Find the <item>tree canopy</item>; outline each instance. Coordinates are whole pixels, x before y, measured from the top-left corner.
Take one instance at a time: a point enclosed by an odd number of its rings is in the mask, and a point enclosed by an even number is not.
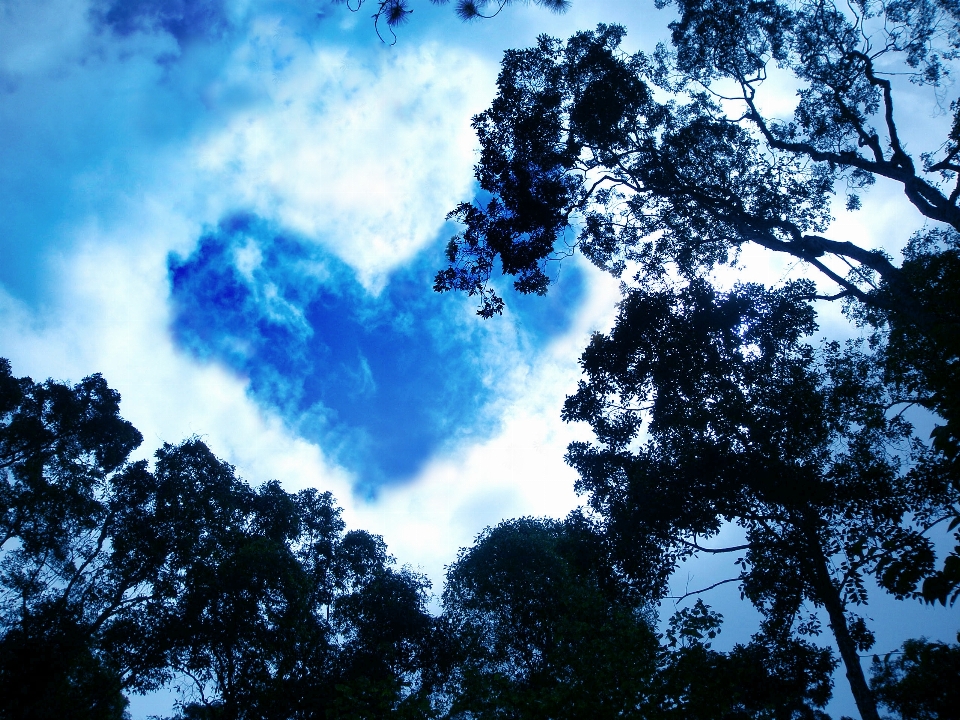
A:
[[[463,205],[452,213],[467,229],[451,243],[451,267],[437,276],[438,287],[478,293],[485,315],[498,311],[498,298],[488,284],[496,257],[522,292],[542,292],[548,283],[543,264],[555,256],[572,230],[578,231],[576,245],[596,264],[619,275],[632,262],[652,278],[671,266],[687,278],[731,259],[738,248],[752,242],[811,264],[840,286],[842,295],[885,309],[922,315],[903,272],[879,251],[820,235],[829,229],[832,199],[839,184],[849,187],[848,208],[855,211],[860,202],[857,193],[881,177],[897,182],[920,214],[945,226],[922,252],[925,257],[955,246],[960,223],[953,130],[918,165],[901,145],[893,87],[886,68],[897,60],[915,83],[937,85],[946,75],[960,39],[954,5],[925,0],[891,3],[860,2],[849,8],[827,3],[677,1],[680,19],[671,24],[673,48],[629,55],[620,48],[626,30],[614,25],[576,34],[566,43],[543,35],[535,48],[506,52],[498,82],[499,92],[490,108],[473,119],[483,148],[476,175],[482,189],[494,196],[487,205]],[[773,68],[790,70],[801,87],[792,119],[765,116],[759,100]],[[832,255],[848,262],[854,272],[840,274],[825,263]]]
[[[432,619],[424,609],[428,582],[408,569],[395,570],[381,538],[362,531],[347,531],[331,496],[312,489],[290,495],[274,481],[253,489],[197,439],[159,448],[152,463],[127,460],[142,438],[119,414],[119,397],[99,375],[71,385],[14,377],[6,360],[0,366],[4,402],[0,438],[5,540],[0,551],[3,610],[0,626],[0,718],[123,718],[127,694],[172,684],[181,688],[180,718],[421,717],[695,717],[822,717],[834,664],[828,652],[786,633],[766,632],[724,654],[709,648],[721,621],[701,603],[672,617],[664,637],[657,632],[646,575],[634,571],[636,543],[628,550],[608,528],[577,512],[562,522],[521,518],[488,529],[449,567],[441,617]],[[781,312],[783,324],[810,325],[809,311],[790,307],[789,292],[772,300],[755,287],[726,302],[755,303],[757,326],[771,327],[771,313]],[[892,699],[917,684],[913,665],[899,664],[877,674]],[[779,546],[766,551],[782,561],[787,550]],[[867,548],[868,564],[885,561]]]
[[[649,695],[657,661],[658,639],[640,604],[606,561],[603,544],[585,519],[573,516],[563,523],[525,518],[504,522],[483,532],[472,549],[461,551],[457,561],[449,567],[443,598],[444,612],[456,662],[452,662],[446,683],[452,717],[496,718],[500,717],[603,718],[632,717]]]
[[[14,377],[6,360],[0,362],[0,494],[3,523],[0,575],[0,718],[122,718],[126,704],[123,692],[144,692],[172,682],[182,687],[184,718],[378,717],[414,703],[421,657],[433,625],[425,607],[429,581],[406,569],[396,569],[381,538],[359,530],[347,532],[331,495],[311,489],[290,495],[275,481],[252,489],[197,438],[158,449],[153,464],[127,459],[142,437],[119,413],[119,395],[98,375],[74,385]]]
[[[954,717],[960,704],[960,688],[955,679],[960,676],[960,645],[940,642],[930,642],[924,639],[912,639],[904,643],[902,652],[889,654],[883,657],[874,657],[872,669],[872,687],[880,703],[891,709],[896,715],[907,720],[929,720]]]
[[[705,550],[702,541],[717,534],[726,522],[741,526],[747,535],[744,545],[710,551],[739,553],[740,574],[733,578],[765,617],[763,633],[778,637],[819,634],[819,626],[804,615],[805,603],[825,609],[862,716],[877,717],[857,653],[872,648],[872,635],[853,609],[867,602],[865,574],[899,598],[915,595],[922,580],[933,572],[935,553],[927,530],[951,515],[960,497],[942,456],[914,438],[902,415],[889,416],[890,391],[875,360],[855,346],[829,343],[817,349],[803,341],[815,328],[808,283],[796,283],[776,292],[748,285],[723,294],[697,281],[676,293],[637,290],[626,296],[612,333],[595,336],[581,359],[587,378],[565,404],[565,418],[589,422],[599,442],[571,444],[567,459],[580,473],[579,487],[603,519],[620,558],[653,598],[661,596],[680,559]]]
[[[665,637],[658,634],[649,594],[623,570],[601,527],[579,512],[562,521],[521,518],[488,529],[450,565],[439,618],[426,613],[427,580],[407,569],[397,570],[381,538],[360,530],[347,531],[330,494],[311,489],[291,495],[275,481],[252,488],[196,438],[159,448],[152,463],[128,460],[142,437],[119,413],[119,395],[98,375],[74,384],[16,378],[3,360],[0,378],[4,401],[0,424],[5,539],[0,549],[0,718],[120,720],[125,717],[126,695],[172,685],[181,692],[177,719],[410,718],[780,717],[785,713],[818,719],[830,695],[832,658],[803,640],[759,638],[723,654],[710,648],[721,618],[701,604],[672,618]]]
[[[733,260],[748,243],[791,256],[817,270],[836,290],[811,292],[811,298],[846,299],[860,318],[891,333],[889,368],[914,400],[945,419],[936,441],[953,456],[960,449],[956,368],[958,313],[955,295],[960,267],[960,165],[956,164],[960,107],[953,103],[954,124],[916,158],[906,150],[897,122],[910,121],[909,109],[895,103],[897,73],[938,94],[960,47],[960,14],[952,3],[924,0],[849,4],[677,0],[678,19],[672,23],[672,47],[660,46],[653,54],[623,52],[624,28],[610,25],[574,35],[566,42],[543,36],[536,47],[506,52],[491,108],[473,118],[482,148],[475,174],[488,202],[461,205],[450,214],[466,228],[448,244],[449,267],[436,274],[436,290],[461,290],[479,298],[481,316],[499,314],[504,304],[490,281],[498,266],[521,293],[545,293],[549,282],[546,264],[578,249],[600,268],[649,283],[677,277],[692,279]],[[880,178],[898,184],[929,229],[904,240],[904,260],[898,265],[882,251],[859,244],[859,238],[831,237],[835,193],[847,189],[847,212],[861,207],[860,193]],[[799,87],[792,117],[767,116],[761,101],[771,74],[790,72]]]
[[[506,521],[481,533],[473,547],[463,550],[448,570],[442,619],[452,651],[440,670],[445,718],[642,718],[649,719],[745,717],[823,718],[822,710],[830,696],[833,663],[827,652],[800,641],[780,645],[757,638],[724,654],[710,648],[723,619],[700,603],[671,617],[665,635],[657,634],[656,612],[611,560],[601,531],[580,513],[574,513],[563,522],[525,518]]]
[[[868,685],[857,654],[872,647],[872,634],[855,607],[867,603],[867,577],[897,597],[949,603],[960,597],[960,547],[939,566],[929,534],[935,528],[960,526],[960,321],[956,290],[960,285],[960,165],[956,165],[959,106],[950,103],[953,124],[915,155],[904,140],[912,106],[898,101],[910,81],[941,104],[960,45],[960,12],[953,3],[925,0],[857,3],[677,0],[670,45],[632,54],[622,50],[624,28],[602,25],[564,41],[542,36],[535,47],[505,53],[494,102],[473,121],[482,147],[476,172],[481,194],[450,213],[464,228],[447,246],[449,266],[436,275],[437,291],[459,290],[477,298],[484,318],[503,312],[494,274],[510,275],[518,292],[544,294],[551,283],[547,265],[579,250],[597,266],[622,279],[623,298],[612,332],[595,335],[580,360],[586,377],[563,408],[566,420],[589,422],[597,442],[571,444],[568,456],[618,562],[651,598],[662,597],[679,561],[694,554],[736,552],[740,590],[764,615],[761,637],[782,644],[821,632],[812,608],[824,609],[862,717],[877,719],[877,697]],[[847,193],[845,213],[860,209],[862,192],[879,179],[898,184],[926,227],[904,239],[900,261],[854,237],[836,236],[837,193]],[[736,263],[741,250],[750,244],[799,260],[819,279],[765,288],[744,283],[722,292],[708,282],[715,268]],[[815,302],[841,301],[862,340],[815,344]],[[791,113],[766,114],[764,92],[788,74],[798,88]],[[904,412],[919,405],[937,422],[931,442],[915,436]],[[746,535],[743,545],[720,549],[703,542],[732,522]]]

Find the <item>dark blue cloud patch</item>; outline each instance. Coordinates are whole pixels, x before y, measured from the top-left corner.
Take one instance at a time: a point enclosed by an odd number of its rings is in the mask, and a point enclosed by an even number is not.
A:
[[[99,0],[94,6],[92,15],[97,24],[110,29],[119,35],[124,36],[139,32],[167,32],[181,44],[200,39],[205,40],[218,39],[227,31],[229,24],[224,5],[224,0]]]
[[[491,404],[501,387],[496,384],[508,359],[490,349],[503,326],[476,318],[461,298],[436,295],[432,290],[432,276],[442,257],[439,247],[422,254],[410,265],[394,273],[380,293],[370,293],[358,281],[352,269],[317,246],[280,232],[258,217],[236,215],[202,238],[190,257],[170,256],[169,267],[174,313],[173,331],[178,342],[197,357],[223,362],[250,380],[250,392],[260,402],[278,410],[301,435],[317,442],[340,463],[357,474],[360,492],[370,494],[384,484],[411,478],[440,449],[467,436],[479,437],[498,427]],[[544,301],[518,313],[518,320],[530,331],[512,346],[531,362],[539,346],[567,326],[573,310]]]

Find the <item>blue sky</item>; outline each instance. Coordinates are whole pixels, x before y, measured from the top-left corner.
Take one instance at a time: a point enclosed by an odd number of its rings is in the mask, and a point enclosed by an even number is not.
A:
[[[519,515],[562,516],[581,501],[573,492],[574,473],[561,461],[568,442],[587,437],[585,428],[560,423],[560,407],[580,376],[576,361],[591,332],[610,326],[618,284],[574,258],[550,269],[558,282],[547,298],[508,298],[508,313],[494,322],[480,322],[466,298],[435,295],[430,286],[453,228],[444,217],[457,203],[472,198],[476,145],[469,118],[490,103],[502,50],[531,45],[540,32],[564,36],[602,21],[626,24],[629,48],[650,47],[667,37],[668,12],[635,0],[576,1],[565,16],[520,3],[492,21],[462,25],[450,8],[419,0],[393,46],[376,38],[367,4],[357,14],[326,0],[0,0],[0,351],[20,375],[74,379],[99,371],[123,394],[123,413],[145,434],[144,457],[163,442],[198,434],[254,484],[276,477],[291,490],[311,485],[334,491],[351,525],[383,534],[394,556],[429,573],[439,591],[445,565],[487,525]],[[859,217],[838,217],[835,229],[896,249],[908,234],[902,200],[880,184]],[[879,603],[875,608],[884,650],[910,635],[953,636],[954,615]],[[731,589],[714,600],[728,618],[727,641],[746,640],[756,619]],[[768,280],[797,272],[778,260],[746,254],[743,263]],[[728,570],[709,563],[683,570],[678,587],[710,584]],[[912,125],[920,138],[933,110]],[[768,107],[793,97],[789,86]],[[838,713],[852,711],[840,696]]]

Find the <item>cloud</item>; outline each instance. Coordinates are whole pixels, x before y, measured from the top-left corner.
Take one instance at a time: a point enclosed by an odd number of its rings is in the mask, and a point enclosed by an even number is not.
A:
[[[168,33],[181,43],[196,39],[213,39],[221,36],[227,29],[229,22],[223,0],[97,0],[93,5],[92,11],[93,19],[97,24],[121,35],[129,35],[136,32],[159,31]]]
[[[195,148],[199,166],[233,207],[246,208],[326,247],[358,271],[362,284],[375,289],[391,269],[403,264],[433,239],[447,212],[470,193],[476,141],[468,120],[485,105],[493,90],[494,66],[480,62],[477,57],[427,43],[395,49],[364,61],[342,49],[319,48],[307,50],[283,23],[264,20],[256,25],[247,43],[237,51],[233,82],[240,82],[244,72],[263,79],[266,104],[235,114],[222,130],[207,137]]]
[[[211,52],[185,69],[160,66],[155,58],[178,51],[175,41],[166,34],[120,38],[97,32],[91,23],[88,3],[69,0],[12,1],[0,8],[0,169],[0,197],[5,211],[0,219],[0,282],[20,297],[37,302],[48,289],[44,264],[52,257],[68,251],[73,238],[70,228],[93,217],[106,224],[116,220],[116,209],[151,185],[170,148],[196,130],[209,111],[197,90],[219,74],[223,53]]]
[[[311,285],[319,294],[356,293],[363,299],[350,322],[397,320],[389,335],[401,337],[403,323],[432,336],[478,334],[486,338],[464,349],[481,363],[476,369],[446,350],[451,365],[444,371],[495,390],[483,398],[489,428],[463,428],[458,440],[433,446],[414,478],[381,487],[375,498],[357,490],[357,474],[341,467],[333,453],[306,433],[293,415],[257,397],[255,380],[224,361],[185,350],[171,331],[182,309],[168,274],[168,246],[194,231],[191,220],[171,214],[166,202],[132,206],[125,222],[107,231],[92,224],[77,229],[74,249],[50,269],[58,293],[40,310],[0,291],[0,355],[10,357],[16,374],[76,381],[98,371],[122,394],[121,413],[145,434],[139,456],[148,457],[161,444],[198,434],[217,454],[232,463],[254,485],[276,477],[290,490],[313,486],[334,492],[351,527],[383,534],[397,559],[428,571],[439,591],[444,565],[486,525],[523,514],[562,516],[578,502],[572,491],[573,472],[561,460],[568,441],[585,438],[588,430],[559,422],[563,396],[575,386],[579,371],[576,360],[592,329],[604,329],[617,296],[617,283],[588,268],[579,291],[566,268],[552,296],[531,300],[550,307],[541,318],[509,307],[507,318],[481,323],[470,305],[454,296],[437,296],[427,288],[391,282],[375,297],[350,278],[353,271],[328,254],[310,254],[310,264],[271,248],[277,232],[239,233],[221,239],[220,258],[228,258],[232,283],[245,284],[250,299],[234,321],[223,321],[222,328],[243,330],[240,318],[276,323],[307,344],[316,341],[286,307],[257,302],[259,289],[274,281],[282,298],[296,279]],[[386,312],[400,305],[415,308],[434,301],[447,307],[435,321],[431,316],[404,319]],[[531,328],[547,324],[550,316],[563,321],[548,338],[530,339]],[[455,422],[474,422],[450,405],[436,410],[454,413]],[[367,359],[378,389],[377,370],[387,359]],[[354,313],[342,298],[327,309]],[[308,303],[295,298],[305,317],[312,318]],[[184,259],[202,255],[199,248],[217,245],[209,239]],[[409,392],[426,386],[422,381],[407,386]],[[363,324],[353,328],[363,342]],[[433,268],[426,256],[419,266]],[[457,327],[475,322],[479,329]],[[330,263],[325,271],[317,261]]]
[[[131,353],[119,366],[144,365],[141,383],[156,383],[168,370],[136,354],[151,343],[118,335],[119,326],[136,335],[141,321],[161,334],[175,328],[178,344],[216,376],[212,388],[229,376],[291,430],[324,445],[324,458],[336,457],[370,487],[414,474],[434,451],[496,430],[495,396],[524,361],[523,343],[547,336],[532,327],[546,316],[530,314],[528,329],[501,323],[483,350],[458,355],[457,341],[470,335],[471,310],[456,298],[434,298],[430,288],[439,257],[406,266],[444,231],[444,213],[470,193],[475,142],[468,118],[491,94],[496,64],[428,42],[366,56],[324,38],[282,4],[207,3],[95,2],[40,1],[7,5],[0,67],[12,90],[0,110],[0,133],[11,140],[0,147],[0,192],[6,211],[0,225],[6,321],[59,329],[76,347],[49,353],[49,373],[74,378],[100,369],[109,376],[115,358]],[[61,306],[66,277],[103,287],[154,292],[153,304],[115,296],[116,306],[78,318]],[[200,229],[240,211],[261,218],[259,227],[284,228],[252,242],[217,244]],[[165,259],[172,250],[182,258],[174,316],[161,323],[157,306],[169,302]],[[228,30],[215,42],[195,43],[208,19],[218,27],[225,16]],[[68,19],[60,44],[47,41],[60,16]],[[100,303],[89,297],[69,301],[81,314]],[[42,314],[54,306],[73,318],[68,325]],[[188,304],[208,325],[190,324],[182,311]],[[206,434],[202,412],[188,427]],[[14,338],[32,335],[9,334],[4,352],[13,355]],[[82,357],[105,359],[104,367],[80,362]],[[89,330],[81,337],[69,332],[74,323]],[[139,278],[132,285],[119,267]]]
[[[191,255],[169,257],[173,334],[179,344],[200,359],[221,362],[249,381],[249,392],[258,402],[279,412],[303,437],[315,441],[330,456],[357,475],[359,491],[371,494],[382,484],[412,479],[434,455],[467,441],[487,438],[499,429],[500,398],[517,392],[520,373],[537,364],[542,347],[569,329],[584,290],[582,274],[574,265],[565,273],[564,294],[556,293],[550,301],[532,302],[511,296],[512,314],[498,322],[484,322],[475,316],[471,302],[456,296],[440,296],[432,291],[432,277],[442,262],[440,248],[433,246],[388,276],[378,294],[362,286],[354,269],[326,250],[251,214],[227,217],[216,230],[204,235]]]

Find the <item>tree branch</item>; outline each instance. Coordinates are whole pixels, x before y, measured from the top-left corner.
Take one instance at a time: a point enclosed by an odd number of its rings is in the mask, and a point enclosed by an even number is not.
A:
[[[850,54],[864,63],[864,73],[870,83],[876,87],[881,87],[884,100],[884,118],[893,155],[892,161],[912,174],[915,174],[915,167],[912,159],[902,148],[893,114],[893,106],[892,89],[890,81],[884,78],[880,78],[875,75],[872,59],[860,52],[855,51]]]
[[[738,576],[738,577],[726,579],[713,584],[709,586],[695,591],[691,591],[679,596],[664,596],[664,599],[670,599],[675,600],[678,602],[683,600],[688,597],[706,592],[719,586],[733,582],[737,582],[742,580],[742,576]]]
[[[706,548],[699,545],[694,541],[693,542],[680,538],[679,542],[700,551],[717,554],[724,553],[736,552],[749,549],[750,545],[746,544],[724,548]]]
[[[924,216],[950,225],[960,231],[960,210],[934,186],[917,176],[912,160],[899,148],[899,156],[895,148],[894,159],[887,161],[869,160],[855,152],[847,151],[824,151],[809,142],[788,141],[778,137],[772,132],[751,98],[745,96],[744,100],[750,108],[749,117],[772,148],[805,156],[817,162],[828,162],[843,166],[855,168],[899,182],[903,185],[905,194]],[[892,139],[899,143],[895,135]],[[879,82],[888,82],[880,78]]]
[[[68,583],[62,594],[62,601],[65,602],[68,600],[70,593],[77,581],[82,577],[83,573],[102,551],[107,537],[110,526],[110,522],[112,518],[112,513],[105,521],[102,529],[99,535],[95,550],[90,555],[76,570],[73,576]]]

